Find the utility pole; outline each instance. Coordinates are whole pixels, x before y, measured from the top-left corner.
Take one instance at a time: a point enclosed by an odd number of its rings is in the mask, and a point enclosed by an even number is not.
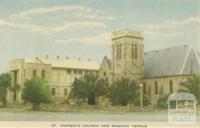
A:
[[[141,82],[140,87],[140,107],[143,112],[143,84]]]

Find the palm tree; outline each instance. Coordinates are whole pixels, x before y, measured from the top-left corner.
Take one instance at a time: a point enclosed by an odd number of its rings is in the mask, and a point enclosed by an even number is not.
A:
[[[82,76],[84,77],[77,79],[76,78],[72,85],[72,87],[69,98],[72,99],[77,99],[79,103],[80,98],[81,99],[87,99],[87,101],[89,105],[93,105],[97,104],[97,98],[104,95],[106,90],[106,81],[102,79],[99,79],[98,76],[92,73]]]
[[[196,95],[196,97],[198,101],[199,104],[200,102],[200,75],[194,74],[193,73],[192,77],[187,78],[187,81],[183,82],[180,84],[183,88],[179,89],[179,92],[187,92],[192,93],[195,97]]]
[[[106,92],[105,89],[106,91],[106,80],[102,79],[100,79],[97,77],[99,76],[92,73],[88,74],[87,73],[84,77],[84,82],[87,89],[87,94],[88,104],[93,105],[97,104],[97,99],[99,96],[103,96]]]
[[[137,97],[138,95],[139,85],[138,87],[134,81],[130,81],[130,80],[126,78],[122,78],[119,80],[114,81],[112,86],[111,86],[109,90],[108,97],[114,106],[115,105],[120,105],[125,106],[129,103],[134,101]]]
[[[11,88],[11,78],[10,74],[6,73],[2,73],[0,76],[0,90],[1,90],[3,94],[2,93],[3,97],[2,95],[3,101],[3,105],[6,106],[7,104],[6,98],[7,94],[7,90],[10,86]]]

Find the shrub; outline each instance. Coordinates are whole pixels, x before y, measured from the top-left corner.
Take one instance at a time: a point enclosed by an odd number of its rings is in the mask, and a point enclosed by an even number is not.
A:
[[[25,83],[25,87],[23,91],[23,95],[22,93],[23,99],[27,102],[33,103],[32,104],[32,109],[34,110],[39,109],[40,102],[41,103],[46,103],[50,102],[51,96],[51,94],[47,84],[41,79],[37,77],[35,77],[30,80],[29,80]]]
[[[10,74],[6,73],[2,73],[1,75],[0,73],[0,86],[1,94],[3,105],[4,106],[8,105],[7,104],[6,95],[7,97],[7,89],[11,87],[11,78]]]
[[[150,100],[147,96],[143,96],[143,106],[146,106],[151,104],[150,101]],[[139,97],[135,99],[134,104],[134,105],[139,106],[140,106],[140,97]]]
[[[3,96],[3,92],[4,91],[0,90],[0,102],[4,101],[3,100],[4,94]]]
[[[161,97],[160,97],[157,102],[156,107],[162,109],[166,109],[167,107],[167,103],[166,102],[169,95],[165,95]]]

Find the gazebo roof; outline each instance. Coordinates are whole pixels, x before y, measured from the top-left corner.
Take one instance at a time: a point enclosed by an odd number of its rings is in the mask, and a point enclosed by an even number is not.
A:
[[[194,101],[197,105],[198,103],[198,102],[196,98],[193,94],[184,92],[178,92],[180,93],[175,93],[170,95],[167,100],[167,103],[171,102],[169,101],[178,100],[185,100]]]

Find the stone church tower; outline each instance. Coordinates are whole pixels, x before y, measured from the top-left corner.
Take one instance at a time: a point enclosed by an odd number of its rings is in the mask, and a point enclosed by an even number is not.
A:
[[[111,71],[112,69],[113,78],[116,79],[123,78],[121,77],[128,78],[134,80],[139,80],[143,77],[144,63],[144,50],[143,37],[143,33],[134,31],[124,30],[120,30],[122,31],[114,31],[112,34],[112,62],[113,60],[112,67]]]

